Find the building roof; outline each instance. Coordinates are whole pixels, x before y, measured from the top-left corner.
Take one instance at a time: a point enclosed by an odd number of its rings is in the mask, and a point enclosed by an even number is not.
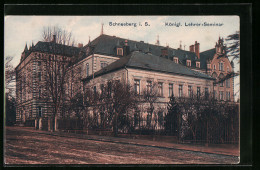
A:
[[[74,56],[78,56],[79,53],[81,49],[77,47],[69,46],[55,43],[51,42],[45,42],[39,41],[36,45],[32,45],[29,49],[28,51],[27,46],[27,44],[24,51],[25,55],[24,59],[32,53],[30,52],[39,52],[55,54],[60,55],[64,55],[70,57]]]
[[[207,60],[212,60],[216,52],[216,49],[214,48],[212,49],[210,49],[206,51],[200,53],[200,57],[201,67],[203,68],[207,68]]]
[[[180,49],[175,49],[168,47],[167,47],[151,44],[146,43],[142,41],[136,41],[125,39],[119,37],[102,34],[91,42],[91,44],[94,48],[94,53],[99,54],[101,54],[113,56],[117,56],[117,53],[116,48],[119,47],[123,47],[124,45],[125,40],[127,40],[128,45],[130,49],[130,52],[136,51],[147,52],[149,51],[152,54],[157,56],[161,56],[171,60],[173,60],[173,57],[178,57],[179,59],[179,63],[183,65],[186,65],[186,61],[187,59],[191,60],[191,67],[196,67],[196,61],[201,61],[201,67],[202,69],[206,69],[206,62],[205,58],[206,58],[210,57],[206,55],[210,54],[206,51],[201,53],[203,57],[199,60],[198,59],[198,58],[194,52],[187,51]],[[162,56],[162,49],[167,50],[168,56]],[[89,48],[87,44],[84,48],[84,49]],[[211,57],[211,52],[210,55]]]
[[[44,52],[62,55],[69,56],[75,56],[79,54],[80,50],[80,48],[66,45],[59,44],[51,42],[44,42],[40,41],[31,49],[34,51]]]
[[[123,57],[104,68],[95,73],[94,73],[94,77],[96,77],[118,70],[122,68],[133,68],[147,70],[161,72],[170,74],[174,74],[188,76],[201,78],[208,79],[212,79],[213,81],[213,78],[203,73],[192,70],[187,67],[180,64],[177,64],[172,61],[170,61],[167,59],[150,54],[146,54],[142,52],[139,52],[135,51],[130,54],[130,55]],[[90,76],[85,79],[92,79],[93,75]]]

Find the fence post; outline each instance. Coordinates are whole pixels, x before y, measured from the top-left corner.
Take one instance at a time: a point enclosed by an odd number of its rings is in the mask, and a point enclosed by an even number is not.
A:
[[[35,129],[37,129],[37,117],[35,120]]]
[[[57,126],[58,121],[57,120],[57,116],[55,116],[55,125],[54,129],[55,127],[54,131],[57,131],[58,129],[58,124]]]
[[[51,119],[52,118],[48,117],[48,131],[51,131]]]
[[[206,145],[204,146],[208,147],[208,120],[207,122],[207,126],[206,139]]]
[[[42,130],[42,118],[39,118],[39,130]]]

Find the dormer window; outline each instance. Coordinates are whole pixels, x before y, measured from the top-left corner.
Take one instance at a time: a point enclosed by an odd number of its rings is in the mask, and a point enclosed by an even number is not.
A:
[[[200,68],[200,62],[197,61],[196,63],[196,67],[199,68]]]
[[[121,48],[117,48],[117,55],[122,56],[123,56],[123,49]]]
[[[187,60],[187,63],[186,63],[188,67],[191,67],[191,60]]]
[[[173,61],[178,64],[178,59],[179,58],[175,57],[174,56]]]

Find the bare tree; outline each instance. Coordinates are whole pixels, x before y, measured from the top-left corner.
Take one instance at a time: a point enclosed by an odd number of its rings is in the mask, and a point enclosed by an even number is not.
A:
[[[117,136],[119,127],[121,129],[129,129],[131,125],[132,120],[129,114],[129,111],[134,109],[135,108],[136,108],[137,103],[136,96],[133,90],[129,84],[124,83],[117,81],[109,81],[107,84],[102,87],[101,93],[99,98],[99,102],[100,108],[103,108],[99,111],[103,112],[104,119],[108,121],[108,124],[111,124],[113,128],[113,132],[115,136]]]
[[[7,56],[5,59],[5,115],[6,125],[12,125],[15,123],[16,115],[16,99],[14,94],[15,88],[15,71],[13,66],[11,63],[13,57]]]
[[[147,113],[148,111],[147,120],[147,127],[150,128],[151,128],[152,124],[153,114],[155,110],[155,104],[158,100],[158,87],[156,83],[153,83],[150,81],[147,82],[147,86],[143,91],[143,98],[144,102],[148,104]],[[152,125],[154,125],[153,128],[155,127],[155,123]]]
[[[13,65],[11,63],[13,59],[13,57],[9,56],[8,55],[5,59],[5,90],[7,91],[4,91],[10,95],[13,95],[15,87],[15,71]]]
[[[53,127],[52,127],[54,131],[56,126],[56,124],[54,123],[56,123],[55,119],[58,113],[61,113],[61,107],[63,103],[63,99],[65,90],[65,83],[67,71],[68,70],[67,66],[69,62],[69,59],[65,56],[59,56],[55,54],[55,44],[53,44],[54,46],[54,55],[50,55],[45,58],[46,71],[45,76],[46,86],[48,98],[45,99],[49,99],[52,104],[52,115],[53,124],[52,122]]]
[[[56,35],[56,43],[65,45],[74,46],[76,45],[76,42],[74,37],[72,33],[58,26],[49,26],[47,27],[43,27],[42,36],[43,41],[48,42],[52,41],[53,39],[52,40],[53,35]]]
[[[181,130],[179,133],[181,140],[186,140],[194,142],[203,142],[207,144],[210,143],[223,143],[231,141],[234,142],[238,142],[238,135],[239,125],[238,127],[239,122],[238,117],[239,112],[238,109],[238,105],[234,104],[230,104],[229,102],[219,101],[215,100],[212,94],[209,94],[207,98],[205,95],[203,97],[187,98],[179,98],[177,101],[178,105],[177,106],[181,116],[182,123],[178,125]]]
[[[232,59],[230,60],[232,61],[236,60],[240,58],[240,33],[241,32],[237,31],[235,33],[228,36],[227,37],[226,39],[228,47],[227,45],[227,56]]]

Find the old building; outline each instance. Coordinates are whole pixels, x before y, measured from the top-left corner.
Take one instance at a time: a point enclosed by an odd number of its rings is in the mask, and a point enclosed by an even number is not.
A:
[[[230,101],[234,101],[233,82],[233,78],[228,79],[224,79],[227,74],[233,70],[232,66],[225,54],[225,47],[223,44],[223,39],[219,39],[215,48],[202,52],[199,51],[200,45],[198,42],[191,46],[189,51],[145,43],[107,35],[101,34],[101,35],[83,47],[82,43],[75,47],[57,44],[54,37],[52,42],[39,42],[29,48],[25,47],[19,64],[16,68],[17,118],[17,122],[25,122],[37,118],[50,116],[54,109],[58,110],[59,115],[62,114],[62,104],[77,93],[84,93],[84,89],[89,88],[94,88],[97,90],[106,82],[112,80],[118,80],[129,83],[135,88],[135,92],[141,94],[143,89],[149,86],[150,83],[157,83],[159,90],[161,103],[168,103],[169,96],[173,94],[178,97],[188,97],[193,94],[214,93],[216,98],[220,100]],[[62,89],[53,97],[53,90],[49,89],[55,85],[56,89]],[[54,104],[53,100],[57,100],[57,98],[62,100],[58,104]],[[54,85],[49,83],[55,81]],[[54,72],[58,76],[53,76]]]
[[[19,65],[15,68],[16,72],[16,86],[17,108],[17,114],[16,118],[17,122],[21,122],[25,123],[34,124],[35,118],[43,117],[47,117],[53,110],[53,95],[51,95],[50,84],[52,81],[54,86],[55,80],[51,79],[50,73],[55,73],[50,71],[54,69],[58,70],[62,67],[57,64],[63,62],[66,66],[73,57],[78,55],[80,49],[75,47],[71,47],[55,43],[55,35],[52,42],[43,42],[39,41],[36,45],[32,44],[32,46],[28,49],[26,45],[21,57]],[[57,75],[56,85],[60,82],[58,73]],[[55,62],[60,61],[62,62]],[[54,76],[51,77],[54,78]]]

